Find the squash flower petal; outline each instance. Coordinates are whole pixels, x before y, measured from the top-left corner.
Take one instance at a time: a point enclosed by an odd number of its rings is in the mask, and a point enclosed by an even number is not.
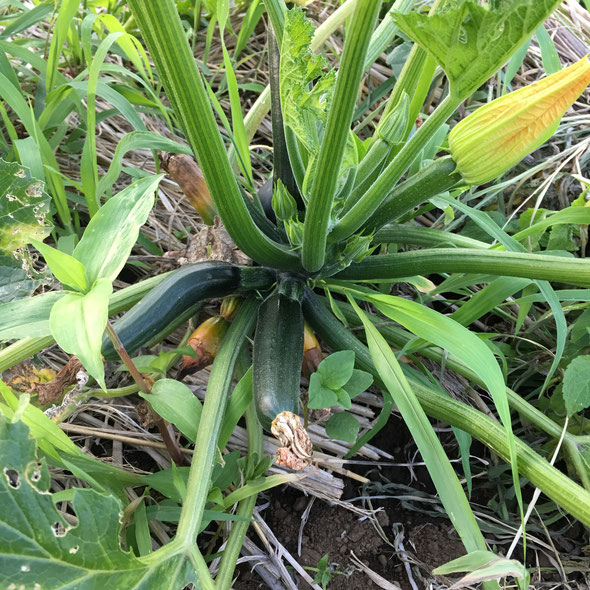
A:
[[[459,172],[468,184],[483,184],[501,175],[549,139],[556,130],[561,118],[590,82],[590,64],[585,56],[574,64],[539,81],[503,96],[478,109],[455,126],[449,135],[450,152]]]

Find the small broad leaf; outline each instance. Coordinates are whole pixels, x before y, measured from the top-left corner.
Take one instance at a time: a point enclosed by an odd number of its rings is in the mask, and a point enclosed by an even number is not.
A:
[[[104,378],[104,368],[101,355],[102,339],[108,317],[109,298],[112,292],[112,282],[107,279],[100,279],[86,295],[72,293],[64,296],[56,302],[51,311],[49,323],[53,335],[57,343],[64,351],[77,356],[90,375],[95,378],[102,389],[106,389]]]
[[[195,441],[202,408],[202,404],[185,384],[172,379],[160,379],[154,383],[150,394],[138,393],[142,397],[148,401],[156,413],[169,422],[173,424],[191,441]]]
[[[340,351],[330,355],[323,360],[318,367],[317,373],[320,375],[321,381],[323,386],[332,389],[336,391],[342,387],[350,380],[354,368],[355,356],[353,351]]]
[[[326,434],[331,438],[351,443],[355,441],[361,426],[354,416],[346,412],[341,412],[333,414],[325,425]]]
[[[48,589],[72,587],[97,588],[133,588],[137,590],[159,589],[170,590],[184,587],[190,582],[197,582],[189,561],[184,555],[175,555],[146,564],[132,554],[123,550],[120,544],[121,520],[123,507],[115,495],[103,495],[93,490],[76,488],[71,491],[71,507],[77,518],[77,525],[71,525],[56,507],[57,496],[49,492],[50,479],[45,460],[38,457],[35,439],[29,437],[29,429],[21,422],[11,423],[0,417],[0,460],[4,468],[0,474],[0,496],[10,509],[0,511],[0,535],[11,542],[4,542],[0,551],[0,587],[44,588]]]
[[[351,398],[345,390],[341,388],[335,392],[337,396],[337,401],[340,406],[346,410],[349,410],[351,407]]]
[[[450,80],[451,92],[462,100],[470,95],[502,66],[559,4],[561,0],[501,0],[497,6],[484,6],[473,0],[453,0],[445,3],[444,8],[431,16],[414,11],[407,14],[396,13],[393,18],[401,30],[430,54],[444,70]]]
[[[353,398],[367,390],[373,384],[373,376],[369,373],[365,371],[354,369],[351,377],[347,383],[343,387],[350,397]]]
[[[145,222],[154,202],[154,193],[163,175],[156,175],[140,179],[107,201],[93,217],[87,227],[82,238],[74,250],[74,257],[84,265],[88,282],[92,284],[99,279],[114,280],[124,265],[138,237],[139,229]]]
[[[88,290],[88,285],[86,279],[84,266],[77,259],[46,244],[31,238],[30,242],[43,256],[55,277],[63,284],[73,288],[84,292]]]
[[[43,192],[43,183],[31,177],[30,172],[18,163],[10,163],[0,159],[0,224],[0,251],[4,250],[10,252],[26,245],[32,237],[41,240],[51,231],[52,226],[49,220],[49,209],[50,197]]]
[[[585,409],[590,406],[590,355],[580,355],[570,362],[565,372],[563,380],[563,397],[568,417]]]
[[[308,408],[313,409],[318,409],[330,407],[337,403],[337,396],[334,391],[323,386],[319,374],[316,372],[311,375],[310,379]]]

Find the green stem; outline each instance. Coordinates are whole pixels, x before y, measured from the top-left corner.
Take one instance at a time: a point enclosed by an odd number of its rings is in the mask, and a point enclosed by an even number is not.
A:
[[[423,202],[447,190],[461,180],[460,174],[455,173],[456,165],[450,157],[444,157],[436,160],[414,175],[396,187],[392,193],[378,208],[363,226],[363,231],[367,234],[377,230],[388,223],[397,220]]]
[[[217,442],[232,381],[234,366],[246,337],[253,328],[259,303],[254,296],[250,296],[242,305],[223,340],[212,368],[207,389],[207,393],[203,407],[195,447],[199,451],[194,455],[188,478],[186,495],[177,529],[177,541],[186,548],[190,548],[194,543],[202,518],[210,483],[211,474],[215,464],[215,456],[217,452]]]
[[[157,68],[163,86],[190,144],[198,159],[219,215],[225,227],[237,246],[249,256],[261,264],[287,270],[296,270],[300,268],[298,257],[285,246],[268,238],[254,223],[243,200],[237,183],[232,171],[211,105],[200,74],[184,33],[174,0],[130,0],[130,4]]]
[[[465,431],[483,443],[507,461],[510,457],[506,431],[497,421],[470,407],[426,386],[422,377],[409,367],[403,367],[410,384],[427,414]],[[515,443],[518,459],[519,472],[560,506],[584,524],[590,527],[590,493],[559,471],[522,441],[516,438]],[[319,301],[313,293],[307,292],[304,301],[304,310],[307,320],[311,326],[333,350],[354,350],[357,368],[371,372],[375,376],[376,382],[380,383],[378,375],[367,347],[341,324]]]
[[[316,29],[315,33],[310,45],[311,51],[317,51],[324,43],[345,21],[352,13],[356,5],[357,0],[348,0],[340,7]],[[248,141],[251,141],[258,128],[271,108],[270,86],[268,84],[259,96],[248,113],[244,118],[244,124]],[[229,156],[232,166],[235,159],[235,151],[232,149]]]
[[[319,153],[305,218],[302,249],[302,261],[305,268],[312,272],[318,271],[324,264],[326,242],[333,201],[339,176],[340,166],[349,135],[358,89],[364,68],[364,60],[381,2],[374,0],[358,0],[347,34],[325,131]]]
[[[340,241],[346,239],[363,225],[376,210],[379,206],[392,192],[393,188],[431,138],[433,134],[453,113],[460,103],[449,94],[404,146],[365,194],[339,221],[330,235],[330,241]]]
[[[215,581],[217,590],[230,590],[235,566],[241,550],[246,533],[249,527],[249,521],[237,521],[233,524],[222,558],[218,574]],[[254,404],[252,402],[248,407],[246,414],[246,424],[248,436],[248,456],[261,458],[263,454],[263,439],[262,428],[258,420]],[[237,516],[248,519],[252,518],[258,495],[254,493],[240,502],[237,512]]]
[[[451,232],[419,226],[413,226],[405,224],[391,224],[383,227],[374,234],[374,243],[378,244],[387,243],[392,243],[408,245],[415,245],[428,247],[445,246],[454,246],[462,248],[469,248],[488,249],[490,244]]]
[[[518,277],[561,282],[584,287],[590,286],[590,267],[586,260],[560,257],[529,253],[449,248],[438,248],[366,257],[361,263],[354,264],[334,276],[335,279],[376,281],[383,279],[391,279],[436,273],[475,273]]]

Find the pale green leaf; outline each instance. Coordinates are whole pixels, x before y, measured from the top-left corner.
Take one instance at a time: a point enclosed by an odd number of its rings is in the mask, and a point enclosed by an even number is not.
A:
[[[9,252],[25,246],[32,237],[41,240],[50,232],[52,227],[48,218],[50,197],[43,192],[43,183],[31,177],[29,171],[19,164],[14,162],[10,163],[0,159],[0,251],[4,250]]]
[[[366,391],[370,387],[373,382],[373,377],[370,373],[360,370],[354,369],[350,378],[343,387],[351,398],[352,398]]]
[[[414,392],[411,388],[390,346],[372,323],[354,301],[349,299],[363,323],[371,356],[388,395],[392,396],[422,456],[445,509],[468,551],[485,549],[485,542],[476,522],[464,492],[449,460]]]
[[[299,140],[310,154],[316,154],[319,148],[318,124],[323,125],[325,122],[335,82],[334,71],[324,72],[324,68],[329,65],[326,59],[313,53],[310,49],[314,28],[301,9],[295,8],[286,13],[285,25],[281,50],[280,75],[280,89],[281,107],[285,125],[292,129]]]
[[[42,255],[50,268],[54,276],[63,284],[81,291],[88,291],[88,286],[86,279],[84,266],[77,259],[46,244],[31,238],[30,242]]]
[[[86,295],[72,293],[66,295],[56,302],[51,311],[49,322],[52,334],[58,344],[64,351],[77,356],[90,375],[96,379],[102,389],[106,389],[104,378],[104,368],[101,355],[102,339],[108,317],[109,298],[112,292],[112,282],[107,279],[100,279]]]
[[[42,337],[50,334],[49,322],[50,312],[54,304],[66,294],[64,291],[43,293],[35,296],[0,304],[0,342],[16,339]]]
[[[325,425],[326,434],[331,438],[351,443],[353,443],[356,439],[361,426],[354,416],[346,412],[340,412],[332,415]]]
[[[339,351],[334,353],[322,360],[318,367],[317,372],[320,376],[322,385],[335,391],[344,386],[352,377],[354,366],[355,356],[353,351]]]
[[[140,179],[107,201],[94,216],[87,227],[82,238],[74,250],[74,257],[84,265],[88,282],[92,284],[99,279],[114,280],[124,265],[137,239],[140,227],[144,224],[153,206],[155,191],[163,175],[156,175]]]
[[[77,517],[77,525],[71,525],[57,509],[55,496],[49,492],[50,478],[45,460],[38,456],[35,439],[29,437],[29,429],[21,422],[12,423],[0,418],[0,457],[4,470],[0,483],[0,494],[4,505],[11,508],[0,512],[0,534],[5,541],[0,552],[0,586],[31,588],[42,585],[43,589],[72,588],[133,588],[137,590],[159,589],[166,590],[181,588],[196,579],[186,556],[178,555],[146,565],[132,554],[123,550],[120,544],[122,505],[114,495],[102,495],[90,489],[74,489],[71,493],[71,506]]]
[[[590,406],[590,355],[580,355],[571,361],[566,369],[563,380],[563,397],[568,417],[585,409]]]
[[[338,398],[336,394],[333,390],[323,386],[319,374],[316,372],[311,375],[310,379],[308,408],[313,409],[318,409],[330,407],[336,403]]]
[[[184,384],[173,379],[162,379],[155,382],[149,395],[139,391],[139,395],[148,401],[157,414],[174,425],[191,441],[195,441],[202,408],[202,404],[189,388]]]
[[[561,0],[500,0],[496,6],[484,6],[474,0],[449,0],[441,10],[432,15],[416,12],[395,15],[395,22],[402,31],[426,50],[439,64],[448,76],[453,94],[462,100],[470,95],[499,69],[543,22],[559,4]]]

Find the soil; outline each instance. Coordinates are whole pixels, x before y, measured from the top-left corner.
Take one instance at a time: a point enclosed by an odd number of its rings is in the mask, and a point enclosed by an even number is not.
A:
[[[397,556],[393,547],[395,533],[392,525],[402,522],[405,531],[404,548],[419,565],[421,574],[427,578],[434,567],[463,555],[464,548],[450,525],[442,519],[429,519],[419,514],[400,509],[399,502],[394,500],[373,504],[373,508],[382,508],[376,515],[378,523],[387,536],[386,542],[370,520],[339,506],[330,506],[328,503],[315,499],[307,521],[302,527],[302,516],[311,499],[286,488],[276,492],[263,516],[277,538],[302,566],[314,568],[327,552],[330,566],[336,573],[328,585],[329,590],[359,589],[370,590],[382,588],[356,567],[351,559],[352,553],[374,572],[405,590],[412,590],[404,565]],[[233,587],[237,590],[267,588],[254,573],[243,567],[237,582]],[[310,587],[305,581],[301,580],[299,586],[302,590]],[[297,551],[299,534],[301,534],[301,555]],[[307,570],[311,576],[315,576],[314,570]]]
[[[402,508],[399,500],[372,500],[371,507],[376,513],[377,523],[345,508],[315,499],[304,525],[302,519],[311,499],[291,488],[283,487],[270,493],[268,506],[261,514],[277,538],[303,567],[315,568],[322,557],[327,553],[330,567],[337,572],[327,585],[328,590],[362,589],[371,590],[383,588],[372,580],[351,561],[351,552],[378,575],[406,590],[412,590],[406,569],[395,550],[396,533],[403,533],[402,544],[412,564],[413,577],[419,588],[424,588],[433,568],[465,554],[464,548],[448,519],[432,517]],[[385,467],[365,473],[357,466],[356,472],[364,475],[373,481],[387,481],[411,486],[417,490],[433,493],[434,489],[425,468],[416,468],[413,473],[419,480],[411,482],[408,469],[404,467]],[[372,443],[393,455],[398,462],[404,463],[413,452],[411,437],[405,427],[395,428],[390,427],[373,439]],[[239,578],[232,588],[239,590],[267,589],[256,574],[247,566],[241,568]],[[342,500],[357,498],[363,494],[360,484],[347,480]],[[309,585],[301,579],[298,588],[308,589]],[[301,554],[298,553],[298,539],[301,534]],[[261,544],[257,536],[252,536],[252,541]],[[308,569],[312,579],[316,572]],[[361,507],[360,502],[354,502],[354,506]]]

